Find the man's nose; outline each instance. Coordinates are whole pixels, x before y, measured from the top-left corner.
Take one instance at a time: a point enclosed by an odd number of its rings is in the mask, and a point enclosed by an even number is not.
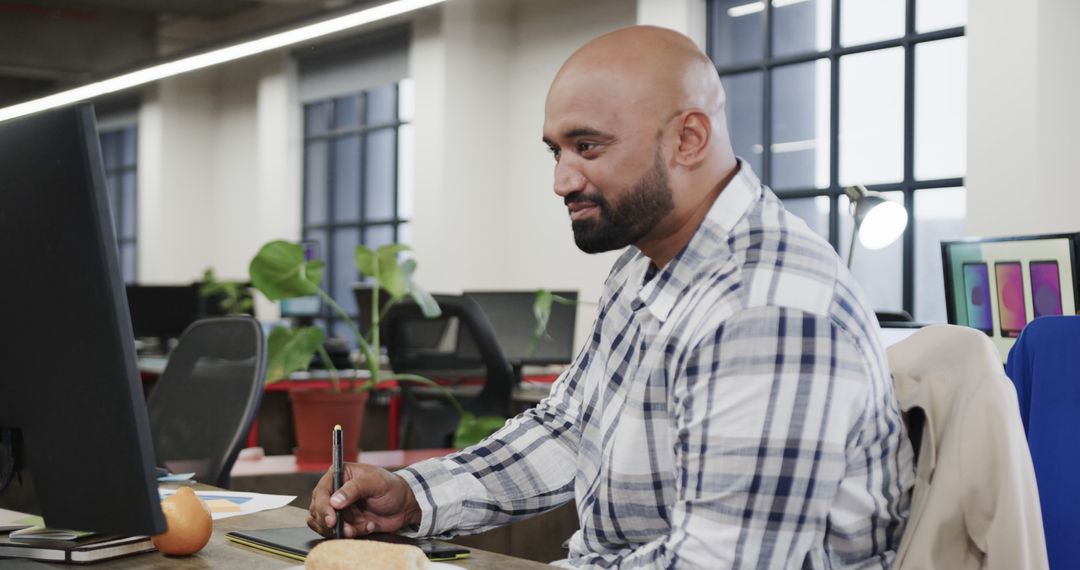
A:
[[[556,164],[554,180],[554,190],[557,195],[561,197],[583,190],[586,185],[586,178],[575,166],[573,158],[561,160]]]

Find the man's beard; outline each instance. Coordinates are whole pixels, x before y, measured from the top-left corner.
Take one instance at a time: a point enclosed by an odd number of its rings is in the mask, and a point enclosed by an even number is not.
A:
[[[672,191],[668,184],[667,172],[662,162],[658,147],[653,165],[632,188],[613,205],[598,193],[590,194],[579,192],[565,197],[565,203],[580,202],[592,203],[599,208],[598,218],[571,222],[576,244],[585,253],[595,253],[620,249],[637,242],[655,227],[674,207]]]

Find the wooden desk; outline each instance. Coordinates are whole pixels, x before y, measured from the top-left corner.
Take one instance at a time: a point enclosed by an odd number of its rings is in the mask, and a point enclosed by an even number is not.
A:
[[[279,509],[215,521],[213,534],[209,544],[196,554],[185,557],[173,557],[154,552],[93,564],[93,568],[125,569],[130,568],[203,568],[250,569],[254,570],[296,568],[301,564],[296,561],[232,543],[226,540],[225,532],[236,530],[250,530],[298,526],[306,526],[307,510],[289,506]],[[470,547],[471,554],[468,559],[450,563],[460,567],[479,570],[526,570],[546,567],[546,565],[480,550]],[[29,567],[25,561],[0,561],[0,569],[10,564],[14,567]],[[61,568],[71,570],[76,565],[36,564],[31,567]]]

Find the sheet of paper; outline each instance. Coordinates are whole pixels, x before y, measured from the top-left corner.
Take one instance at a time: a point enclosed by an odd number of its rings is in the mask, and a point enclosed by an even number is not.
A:
[[[195,472],[191,472],[187,473],[179,473],[177,474],[171,473],[167,475],[159,476],[157,479],[158,482],[178,482],[190,480],[195,474]]]
[[[25,513],[4,509],[0,509],[0,532],[6,532],[18,530],[36,526],[40,526],[44,524],[43,519],[39,516],[32,515]]]
[[[288,505],[296,496],[276,495],[255,493],[224,491],[208,491],[196,490],[195,493],[205,502],[211,511],[212,519],[217,520],[230,517],[251,514],[258,512],[279,508]],[[175,493],[174,489],[160,489],[159,493],[163,499]]]

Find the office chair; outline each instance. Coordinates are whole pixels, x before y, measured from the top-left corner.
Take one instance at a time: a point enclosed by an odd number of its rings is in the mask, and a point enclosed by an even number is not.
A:
[[[1075,540],[1080,527],[1080,494],[1076,490],[1075,476],[1080,468],[1080,456],[1077,452],[1076,434],[1080,431],[1080,338],[1080,315],[1040,316],[1027,324],[1008,354],[1006,373],[1012,381],[1018,394],[1020,413],[1035,471],[1042,508],[1042,516],[1049,559],[1051,568],[1080,568],[1080,548]]]
[[[1036,474],[1025,438],[1015,390],[1002,370],[999,351],[985,334],[973,328],[951,325],[929,325],[886,349],[896,396],[916,452],[916,473],[908,522],[891,570],[934,568],[996,570],[1041,570],[1047,567],[1046,543],[1044,539]]]
[[[426,319],[417,304],[410,300],[398,302],[390,307],[383,318],[380,329],[392,369],[398,373],[412,373],[438,377],[480,375],[485,377],[484,386],[475,398],[467,399],[459,398],[465,410],[480,416],[506,416],[515,379],[511,365],[501,350],[490,323],[477,303],[470,298],[462,296],[434,295],[442,310],[442,316],[437,319]],[[450,447],[459,419],[457,411],[440,395],[432,399],[419,399],[415,386],[403,381],[400,385],[404,403],[406,436],[402,439],[406,447],[421,448]],[[466,335],[470,339],[479,358],[462,355],[461,344]]]
[[[188,327],[170,356],[165,369],[151,393],[147,403],[152,437],[158,464],[176,472],[194,472],[197,481],[225,488],[229,487],[229,474],[253,421],[261,399],[266,363],[266,341],[260,324],[253,318],[240,316],[199,320]]]

